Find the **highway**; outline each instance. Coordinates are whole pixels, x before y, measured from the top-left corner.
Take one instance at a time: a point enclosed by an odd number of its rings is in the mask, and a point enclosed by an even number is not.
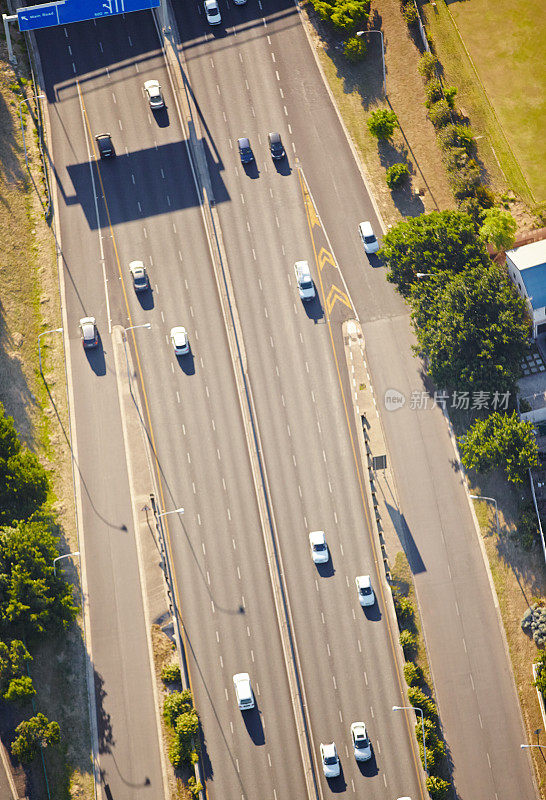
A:
[[[270,524],[262,529],[239,395],[206,237],[178,117],[150,15],[142,14],[43,32],[38,36],[50,112],[71,339],[71,360],[91,604],[94,668],[106,694],[97,701],[101,723],[101,767],[115,799],[156,795],[161,779],[139,586],[115,380],[110,357],[109,324],[153,325],[135,334],[159,468],[164,509],[185,506],[183,521],[168,525],[186,634],[190,672],[205,741],[204,762],[209,797],[250,797],[259,785],[261,797],[305,796],[305,783],[263,539],[272,536],[277,544],[297,648],[316,779],[323,798],[343,790],[376,798],[422,796],[414,745],[403,716],[390,710],[403,700],[393,654],[396,634],[388,624],[355,456],[350,390],[344,370],[340,322],[353,314],[349,297],[331,305],[329,325],[321,302],[304,310],[295,288],[293,261],[308,258],[324,301],[333,283],[344,289],[332,265],[319,275],[320,248],[337,255],[359,315],[367,322],[403,316],[404,309],[378,270],[371,270],[356,240],[356,225],[364,217],[377,221],[293,7],[271,3],[263,19],[252,2],[242,8],[221,3],[224,24],[216,35],[205,23],[199,3],[176,6],[192,88],[199,108],[213,186],[241,324],[270,500]],[[350,751],[349,725],[360,718],[367,722],[374,752],[372,761],[359,770]],[[77,320],[86,313],[96,315],[103,343],[99,353],[86,359],[77,336]],[[231,675],[242,670],[251,673],[258,709],[243,717],[236,707]],[[342,777],[327,784],[318,765],[318,745],[335,739],[342,761]],[[332,557],[330,569],[319,571],[310,560],[308,532],[325,529]],[[89,169],[92,135],[110,130],[119,157]],[[140,301],[130,287],[127,264],[139,257],[149,268],[153,292]],[[154,117],[147,106],[141,84],[149,77],[159,78],[166,93],[168,110]],[[361,612],[353,577],[370,572],[379,601],[373,613]],[[288,164],[276,169],[267,153],[266,133],[279,129],[288,152]],[[169,329],[179,324],[187,326],[193,354],[178,360],[171,349]],[[237,159],[236,138],[249,135],[257,163],[245,173]],[[381,369],[382,342],[375,339],[374,372]],[[409,336],[402,324],[401,341],[406,348]]]

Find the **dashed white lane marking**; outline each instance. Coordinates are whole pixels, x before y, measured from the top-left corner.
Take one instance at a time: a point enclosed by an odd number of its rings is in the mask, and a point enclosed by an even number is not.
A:
[[[214,431],[216,430],[215,425],[214,419],[211,419],[212,427]]]
[[[271,45],[271,39],[269,35],[267,37],[268,44]]]
[[[247,626],[247,634],[250,639],[251,634],[249,626]]]
[[[235,760],[237,772],[240,773],[239,762],[240,761],[236,758]]]
[[[230,521],[231,521],[231,513],[229,507],[227,509],[227,514]]]
[[[209,58],[211,67],[213,70],[215,67],[214,62],[212,58]]]
[[[360,653],[362,653],[362,648],[360,640],[357,640],[357,642],[358,648]],[[367,683],[366,673],[364,671],[364,675],[366,683]]]
[[[245,84],[247,91],[250,91],[250,88],[247,80],[245,78]]]
[[[139,72],[139,67],[138,63],[135,63],[135,69],[138,74]]]
[[[199,512],[197,515],[197,518],[199,526],[203,525],[202,524],[202,522]]]
[[[271,55],[273,62],[276,63],[276,60],[275,55],[272,51]]]
[[[373,719],[374,717],[374,713],[373,708],[374,707],[370,706],[370,712]]]
[[[486,753],[487,758],[490,769],[491,769],[491,763],[489,755],[489,753]]]
[[[251,659],[254,664],[255,661],[254,652],[252,648],[251,650]]]
[[[173,221],[172,225],[173,231],[176,235],[177,232],[176,225]]]
[[[335,675],[332,675],[333,684],[334,686],[334,690],[338,691],[337,690],[337,685]]]
[[[252,251],[253,257],[256,262],[257,259],[256,253],[253,247]]]
[[[215,613],[215,605],[213,600],[211,600],[211,603],[212,613]]]
[[[164,324],[165,320],[163,311],[160,312],[161,314],[162,321]],[[166,339],[168,342],[168,338],[166,335]]]
[[[385,787],[387,787],[387,783],[386,776],[383,772],[383,779]]]
[[[225,111],[223,111],[222,114],[223,114],[224,122],[228,123],[227,122],[227,117]]]
[[[235,539],[232,538],[232,545],[234,550],[236,550],[236,544]]]
[[[278,70],[275,71],[275,72],[277,80],[280,81],[280,76]]]
[[[220,639],[219,637],[219,633],[218,630],[215,631],[217,643],[219,643]]]
[[[340,542],[339,546],[340,546],[341,555],[344,556],[344,552],[342,543]],[[334,515],[336,524],[337,524],[337,516],[335,512],[334,511]]]
[[[317,593],[319,591],[319,587],[317,579],[315,579],[315,584]]]
[[[207,571],[207,581],[210,587],[211,582],[210,579],[210,574],[208,570]]]
[[[283,106],[283,107],[285,115],[286,116],[288,116],[288,113],[286,105]]]
[[[457,615],[460,616],[459,606],[458,605],[457,601],[455,601],[456,611],[457,611]]]
[[[274,348],[274,342],[272,337],[270,335],[270,343],[272,348]]]
[[[241,192],[241,201],[244,206],[245,202],[244,196]]]
[[[233,723],[234,722],[230,721],[230,725],[231,733],[234,734],[234,728]]]
[[[465,653],[467,652],[466,643],[464,638],[463,636],[462,640],[465,652]]]
[[[219,96],[221,93],[220,88],[218,84],[216,84],[217,92]]]
[[[129,44],[132,48],[133,45],[132,40],[130,34],[128,37]]]
[[[142,209],[140,201],[137,202],[139,213],[142,213]]]
[[[284,95],[283,90],[280,86],[279,88],[279,92],[280,92],[281,99],[284,99]]]
[[[483,730],[483,724],[482,719],[480,714],[478,712],[478,717],[480,725],[480,726]]]
[[[207,396],[208,399],[210,397],[209,388],[208,390],[208,385],[205,385],[205,389]]]
[[[186,425],[182,424],[182,429],[184,437],[186,435],[186,431],[185,426]]]
[[[470,675],[470,679],[472,686],[472,688],[475,692],[475,688],[473,678],[471,673]]]
[[[330,481],[328,481],[328,484],[330,493],[334,492],[333,491],[333,489]]]
[[[377,740],[376,743],[378,752],[380,753],[381,752],[379,740]]]
[[[136,183],[134,174],[131,174],[132,183],[134,184]]]
[[[267,757],[268,761],[270,767],[272,767],[272,765],[271,758],[269,753],[267,753]]]
[[[281,394],[281,400],[284,408],[285,407],[286,407],[285,399],[283,394]]]
[[[171,202],[170,197],[168,194],[166,197],[168,206],[170,207],[171,206]]]
[[[226,479],[222,478],[222,483],[224,491],[227,491],[225,480]]]
[[[331,656],[331,652],[330,647],[328,643],[326,643],[327,650],[329,658]]]
[[[296,143],[292,142],[292,148],[294,153],[296,153],[296,149],[295,144]]]
[[[324,614],[322,611],[321,614],[322,623],[325,624],[325,619]]]
[[[322,453],[324,462],[326,463],[327,461],[325,450],[323,448]]]
[[[187,452],[187,455],[188,463],[192,464],[191,463],[191,456],[189,452]]]
[[[266,318],[268,318],[268,314],[267,307],[264,306],[264,314]]]
[[[147,231],[146,227],[143,227],[143,232],[145,240],[146,239],[148,238]],[[151,265],[154,263],[151,260],[151,255],[150,257]]]
[[[341,710],[339,709],[338,711],[340,719],[340,723],[343,723],[343,718]]]
[[[365,670],[364,672],[364,676],[366,687],[368,684],[367,674]],[[360,640],[358,640],[359,648],[360,652],[361,651]]]
[[[73,73],[76,74],[76,67],[74,62],[72,62]]]
[[[69,55],[73,56],[72,55],[72,50],[70,45],[68,45],[68,49]],[[101,53],[102,51],[102,45],[99,41],[99,45],[101,48]]]
[[[217,455],[219,462],[221,459],[221,457],[219,449],[217,447]]]
[[[300,499],[304,499],[303,498],[302,490],[300,485],[298,485],[298,490],[300,497]]]
[[[278,228],[280,229],[280,223],[277,215],[275,213],[275,217],[276,223]]]
[[[256,117],[255,110],[253,106],[251,106],[251,112],[253,117]],[[267,172],[267,167],[266,170]]]
[[[295,467],[297,466],[297,462],[295,456],[296,455],[292,455],[292,457],[293,463]]]
[[[181,402],[179,393],[177,390],[176,394],[177,398],[177,402],[179,403]]]
[[[354,608],[352,610],[352,615],[354,620],[356,620],[356,616]]]
[[[239,566],[237,566],[237,574],[240,581],[241,579],[241,574]]]

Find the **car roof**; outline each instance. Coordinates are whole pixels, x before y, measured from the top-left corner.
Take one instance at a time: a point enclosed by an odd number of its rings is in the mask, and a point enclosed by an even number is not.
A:
[[[239,146],[244,148],[248,148],[250,147],[250,143],[248,138],[244,137],[243,138],[239,138],[238,141]]]
[[[132,271],[138,269],[145,269],[143,261],[139,260],[135,260],[131,262],[130,262],[129,266],[131,270]]]
[[[218,5],[217,0],[205,0],[205,7],[208,9],[218,9]]]
[[[155,88],[159,89],[160,84],[158,80],[154,79],[150,79],[144,83],[145,88]]]
[[[364,735],[366,735],[366,727],[364,722],[355,722],[351,724],[351,730],[356,732],[360,730],[361,730]]]
[[[277,132],[271,132],[268,134],[269,140],[272,143],[280,143],[281,141],[281,137],[279,133]]]
[[[94,317],[87,317],[80,319],[80,325],[84,326],[85,325],[94,325],[96,321]]]
[[[111,134],[109,133],[102,133],[95,136],[96,140],[106,139],[106,138],[110,139],[111,138]]]
[[[300,271],[303,272],[309,273],[310,272],[309,268],[309,264],[307,260],[303,260],[295,262],[295,268]]]
[[[371,587],[371,580],[369,575],[361,575],[363,576],[358,576],[356,579],[357,584],[359,588],[367,588]]]
[[[371,224],[369,221],[365,221],[360,223],[360,227],[362,231],[365,235],[373,235],[373,229]]]
[[[332,743],[325,743],[321,744],[322,749],[325,756],[336,756],[337,754],[336,748],[335,746],[335,742],[330,742]]]
[[[321,544],[326,542],[325,537],[324,531],[312,531],[309,535],[309,539],[312,544]]]
[[[187,333],[186,329],[182,326],[176,326],[171,329],[171,336],[184,335],[188,334]]]

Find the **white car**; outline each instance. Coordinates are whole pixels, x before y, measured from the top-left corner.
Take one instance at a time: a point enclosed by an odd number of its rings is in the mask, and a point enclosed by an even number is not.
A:
[[[324,774],[328,778],[338,777],[340,774],[340,763],[335,744],[335,742],[327,744],[320,743],[320,748],[321,758]]]
[[[369,221],[359,223],[359,234],[363,244],[366,253],[371,254],[377,252],[379,248],[379,244]]]
[[[98,332],[95,318],[93,317],[80,318],[79,327],[82,344],[84,349],[92,349],[98,346]]]
[[[172,344],[176,355],[183,355],[189,353],[189,343],[187,331],[183,326],[179,326],[171,329],[170,335]]]
[[[221,23],[221,16],[217,0],[205,0],[204,5],[205,12],[207,20],[210,25],[216,25]]]
[[[329,558],[329,552],[324,533],[323,531],[312,531],[309,535],[309,539],[312,557],[315,564],[320,564],[328,562]]]
[[[139,260],[130,262],[129,267],[133,281],[134,288],[136,292],[146,291],[149,286],[149,281],[146,269],[143,262]]]
[[[356,585],[360,604],[363,607],[372,606],[375,602],[375,596],[371,584],[371,580],[369,575],[363,575],[355,578]]]
[[[233,676],[233,680],[235,688],[236,696],[239,709],[243,711],[253,709],[255,705],[255,702],[249,675],[248,673],[238,673]]]
[[[295,274],[301,300],[305,302],[315,299],[316,292],[309,266],[308,261],[299,261],[295,263],[294,268]]]
[[[365,761],[370,759],[372,755],[371,746],[364,722],[355,722],[351,724],[351,734],[353,745],[354,756],[357,761]]]
[[[164,100],[161,91],[160,83],[156,80],[149,80],[144,83],[144,88],[148,97],[150,106],[152,110],[157,110],[164,107]]]

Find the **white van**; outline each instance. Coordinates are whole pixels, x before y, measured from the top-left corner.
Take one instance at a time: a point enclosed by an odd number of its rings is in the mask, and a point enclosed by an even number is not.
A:
[[[313,280],[310,271],[309,265],[307,261],[297,261],[294,266],[295,274],[301,300],[304,301],[309,301],[315,298],[316,292]]]
[[[359,234],[363,244],[366,253],[371,254],[377,252],[379,248],[379,244],[369,221],[364,221],[359,224]]]

